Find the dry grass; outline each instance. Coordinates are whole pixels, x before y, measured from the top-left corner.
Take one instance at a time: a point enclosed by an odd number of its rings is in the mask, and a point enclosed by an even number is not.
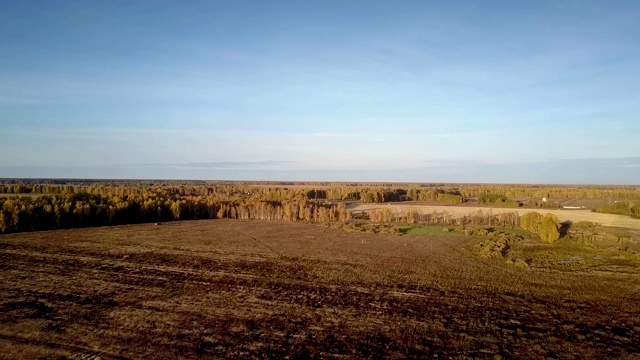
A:
[[[308,224],[216,220],[172,223],[159,226],[144,225],[0,235],[0,358],[50,358],[99,356],[105,358],[422,358],[429,354],[445,358],[475,357],[488,358],[498,355],[507,358],[605,358],[623,356],[640,357],[640,283],[636,273],[565,271],[544,267],[527,270],[505,264],[505,260],[485,260],[473,254],[476,238],[459,236],[419,235],[408,236],[355,233]]]

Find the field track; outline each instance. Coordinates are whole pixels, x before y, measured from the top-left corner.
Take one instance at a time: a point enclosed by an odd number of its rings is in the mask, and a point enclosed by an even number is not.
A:
[[[465,206],[425,205],[397,203],[386,204],[363,204],[357,203],[349,206],[348,209],[352,211],[367,211],[374,209],[388,208],[395,212],[405,212],[410,209],[414,209],[424,214],[430,214],[435,211],[438,212],[446,212],[450,215],[455,216],[461,216],[470,215],[477,211],[482,210],[485,214],[490,211],[494,214],[517,211],[520,215],[534,211],[544,214],[549,213],[555,214],[561,222],[569,220],[574,222],[583,221],[598,223],[605,226],[610,226],[621,227],[636,230],[640,230],[640,219],[635,219],[628,216],[590,212],[590,210],[568,210],[546,209],[510,208],[499,208],[479,207]]]
[[[422,358],[438,354],[440,358],[478,357],[535,358],[579,358],[640,357],[640,284],[637,279],[617,275],[528,271],[496,261],[479,259],[470,250],[474,240],[466,237],[432,237],[364,234],[299,223],[218,220],[168,223],[156,227],[152,224],[0,235],[0,359],[65,357],[114,359],[233,358]]]

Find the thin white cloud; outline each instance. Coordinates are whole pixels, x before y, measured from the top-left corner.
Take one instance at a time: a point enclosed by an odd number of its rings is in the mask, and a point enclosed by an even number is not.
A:
[[[347,133],[312,133],[308,135],[312,136],[310,137],[329,138],[361,138],[365,136],[366,135],[361,134]]]

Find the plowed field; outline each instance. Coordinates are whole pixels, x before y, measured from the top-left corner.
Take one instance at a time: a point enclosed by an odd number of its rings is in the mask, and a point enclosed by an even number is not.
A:
[[[0,358],[35,358],[170,359],[181,358],[420,358],[437,356],[441,358],[477,357],[482,358],[576,358],[640,357],[640,279],[619,274],[523,270],[500,261],[482,260],[472,253],[473,238],[450,236],[408,236],[349,233],[336,229],[298,223],[218,220],[27,233],[0,236]]]

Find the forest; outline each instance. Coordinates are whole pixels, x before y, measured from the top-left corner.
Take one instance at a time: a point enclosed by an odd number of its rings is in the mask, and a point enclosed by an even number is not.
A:
[[[478,205],[505,207],[527,206],[532,207],[557,206],[534,199],[544,197],[567,198],[615,198],[640,199],[640,190],[632,187],[620,187],[466,184],[398,184],[288,183],[175,181],[4,180],[0,184],[0,233],[14,232],[188,220],[227,218],[290,221],[305,221],[329,224],[349,221],[353,215],[345,208],[349,202],[376,203],[415,201],[439,204],[463,204],[469,199],[477,198]],[[414,211],[393,218],[389,212],[371,212],[371,220],[375,222],[402,222],[406,223],[429,222],[447,223],[451,220],[439,214],[422,215]],[[612,205],[599,208],[595,211],[640,217],[640,203],[621,201]],[[512,198],[524,199],[520,203]]]
[[[630,216],[630,217],[640,219],[640,202],[621,201],[617,201],[613,204],[610,204],[594,209],[595,212],[623,215]]]
[[[543,185],[521,184],[451,184],[429,183],[365,183],[315,182],[271,182],[249,181],[179,181],[157,180],[75,180],[53,179],[0,179],[0,194],[53,194],[67,192],[83,192],[103,194],[117,193],[122,194],[140,194],[144,191],[163,191],[192,196],[218,194],[227,194],[244,190],[259,193],[272,193],[287,194],[288,198],[302,193],[311,198],[338,200],[360,200],[360,194],[364,192],[379,192],[372,200],[383,200],[380,196],[387,196],[382,202],[402,200],[404,194],[409,201],[424,201],[433,200],[437,193],[459,195],[465,198],[476,198],[486,195],[492,196],[496,195],[508,198],[554,198],[565,199],[572,198],[599,199],[603,198],[640,199],[640,186],[606,185]]]

